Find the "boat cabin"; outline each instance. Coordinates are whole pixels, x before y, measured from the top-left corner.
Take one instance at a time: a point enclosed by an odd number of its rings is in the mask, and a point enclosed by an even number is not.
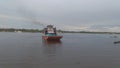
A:
[[[57,29],[52,26],[54,25],[48,25],[47,27],[43,29],[43,31],[44,35],[49,36],[56,36],[57,35],[56,30]]]

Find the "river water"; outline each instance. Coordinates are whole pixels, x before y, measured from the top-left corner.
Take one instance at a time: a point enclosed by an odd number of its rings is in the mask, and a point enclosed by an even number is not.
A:
[[[5,32],[1,32],[0,35],[0,68],[120,68],[120,43],[114,44],[114,42],[119,41],[120,41],[120,35],[115,35],[117,36],[106,34],[82,34],[72,33],[74,34],[67,33],[63,34],[63,38],[60,40],[62,41],[50,42],[42,40],[41,35],[40,33],[15,33]]]

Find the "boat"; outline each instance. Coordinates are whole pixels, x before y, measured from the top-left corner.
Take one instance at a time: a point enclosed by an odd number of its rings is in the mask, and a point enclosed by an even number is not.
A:
[[[61,40],[53,41],[48,41],[44,40],[41,42],[45,45],[57,45],[55,44],[60,45],[62,44],[62,41]]]
[[[59,41],[63,36],[58,35],[57,32],[56,28],[54,27],[52,26],[54,25],[47,25],[47,27],[43,29],[43,32],[42,39],[52,41]]]

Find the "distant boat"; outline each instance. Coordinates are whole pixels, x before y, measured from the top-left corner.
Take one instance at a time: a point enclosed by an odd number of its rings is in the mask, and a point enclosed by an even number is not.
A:
[[[22,33],[22,31],[14,31],[17,33]]]
[[[53,25],[48,25],[47,27],[43,29],[43,34],[42,38],[45,40],[53,41],[57,41],[61,39],[63,36],[59,36],[57,33],[56,28],[53,27]]]

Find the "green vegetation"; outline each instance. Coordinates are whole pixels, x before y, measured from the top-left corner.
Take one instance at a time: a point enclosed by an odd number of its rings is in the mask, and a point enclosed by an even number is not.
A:
[[[0,28],[0,32],[28,32],[37,33],[35,32],[41,33],[42,31],[43,30],[35,29],[21,29],[7,28]],[[59,30],[56,32],[63,33],[83,33],[96,34],[120,34],[120,32],[98,32],[84,31],[67,31]]]
[[[0,32],[42,32],[42,30],[34,29],[20,29],[8,28],[0,28]]]
[[[120,32],[101,32],[89,31],[66,31],[58,30],[58,32],[65,33],[83,33],[96,34],[120,34]]]

